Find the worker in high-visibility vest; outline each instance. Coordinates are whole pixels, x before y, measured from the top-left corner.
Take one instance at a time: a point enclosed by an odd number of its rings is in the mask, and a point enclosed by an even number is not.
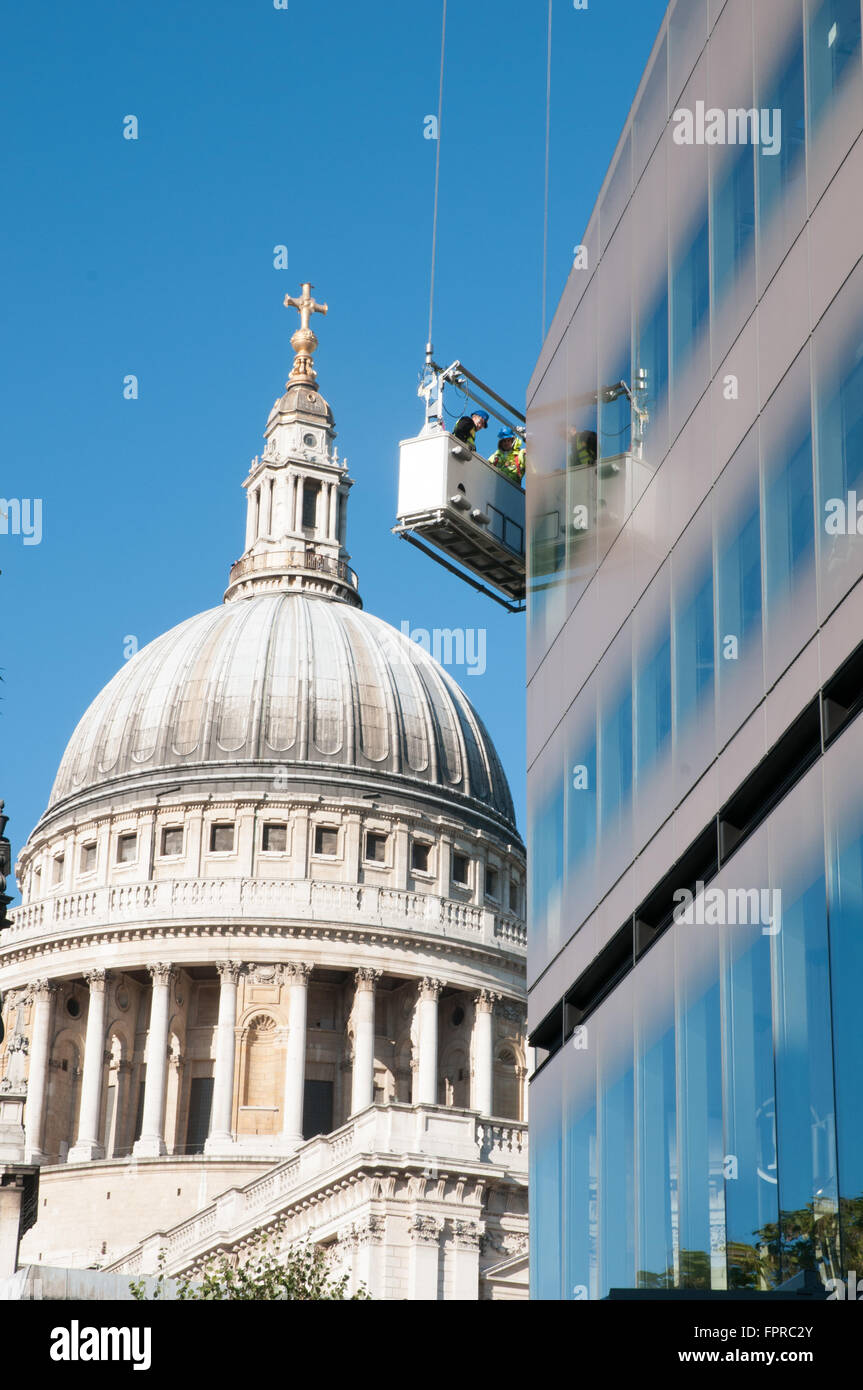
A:
[[[513,481],[520,485],[525,471],[525,449],[524,442],[509,429],[504,428],[499,431],[498,438],[498,448],[489,461],[494,466]]]
[[[488,427],[489,417],[485,411],[475,411],[469,416],[463,416],[457,422],[453,430],[455,437],[465,444],[472,452],[476,452],[476,432]]]
[[[569,467],[574,468],[595,465],[597,460],[598,444],[596,432],[574,429],[570,431]]]

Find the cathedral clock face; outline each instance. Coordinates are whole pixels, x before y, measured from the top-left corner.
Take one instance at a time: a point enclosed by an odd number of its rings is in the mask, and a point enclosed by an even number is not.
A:
[[[314,447],[316,442],[314,435],[310,433],[306,433],[303,437],[303,441],[306,446],[310,447]]]

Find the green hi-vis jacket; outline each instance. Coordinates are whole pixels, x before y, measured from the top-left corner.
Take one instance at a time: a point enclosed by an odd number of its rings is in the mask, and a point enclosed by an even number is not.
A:
[[[503,473],[519,484],[522,480],[525,470],[525,446],[521,440],[517,439],[510,450],[499,449],[492,455],[489,461]]]

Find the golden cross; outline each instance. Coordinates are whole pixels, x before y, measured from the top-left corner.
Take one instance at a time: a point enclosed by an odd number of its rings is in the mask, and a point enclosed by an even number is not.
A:
[[[302,285],[303,297],[295,298],[286,294],[284,301],[284,307],[296,307],[300,313],[300,326],[302,330],[308,330],[310,326],[310,318],[312,313],[316,312],[326,315],[329,307],[325,304],[320,304],[311,296],[312,285],[306,281]]]

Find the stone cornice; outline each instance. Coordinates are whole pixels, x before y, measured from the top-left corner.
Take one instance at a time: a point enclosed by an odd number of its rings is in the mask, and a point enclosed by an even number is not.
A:
[[[393,953],[387,960],[390,974],[421,979],[427,967],[421,956],[433,951],[442,963],[438,968],[450,978],[450,983],[469,989],[477,982],[458,980],[459,971],[446,968],[451,964],[468,971],[505,967],[509,973],[525,978],[524,958],[501,957],[501,952],[444,937],[418,937],[416,932],[404,932],[382,928],[367,929],[316,924],[243,923],[239,930],[236,924],[189,923],[106,927],[64,936],[47,943],[25,945],[0,952],[0,971],[25,966],[31,971],[58,967],[52,981],[83,973],[67,959],[73,952],[85,952],[135,941],[153,950],[163,951],[166,942],[212,942],[222,952],[229,941],[248,958],[251,941],[266,943],[267,961],[273,960],[273,941],[300,942],[306,951],[316,941],[341,943]],[[146,950],[133,965],[124,959],[117,967],[124,971],[145,966]],[[338,963],[326,956],[319,963],[326,968]],[[408,969],[412,957],[418,957],[415,969]],[[192,963],[207,963],[196,955]],[[355,962],[345,961],[346,968],[355,967]],[[514,992],[513,1001],[522,1002]]]

